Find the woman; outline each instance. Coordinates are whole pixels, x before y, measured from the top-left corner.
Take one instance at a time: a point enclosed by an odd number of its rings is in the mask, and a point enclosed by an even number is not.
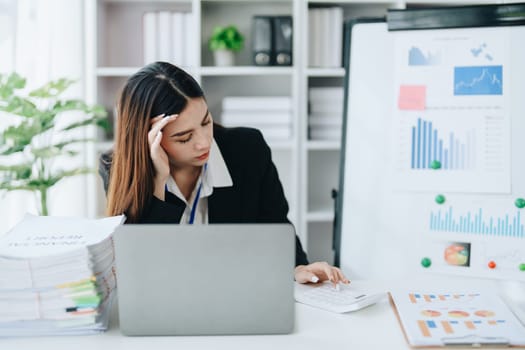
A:
[[[127,222],[136,223],[287,223],[288,205],[275,167],[271,159],[271,153],[260,132],[249,128],[225,128],[213,123],[202,89],[191,76],[179,68],[164,62],[157,62],[146,66],[130,78],[125,85],[118,102],[118,119],[114,153],[103,156],[100,170],[107,192],[107,215],[127,214]],[[326,281],[349,283],[340,270],[323,262],[309,263],[296,235],[296,257],[295,280],[301,283]]]

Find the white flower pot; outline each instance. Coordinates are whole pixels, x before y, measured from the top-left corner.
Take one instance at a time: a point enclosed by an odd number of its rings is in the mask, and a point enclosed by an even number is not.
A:
[[[215,65],[218,66],[233,66],[234,64],[234,55],[233,51],[229,50],[217,50],[213,51],[214,55]]]

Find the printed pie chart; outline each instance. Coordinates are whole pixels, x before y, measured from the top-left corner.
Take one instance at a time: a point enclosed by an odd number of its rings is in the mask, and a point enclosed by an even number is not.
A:
[[[423,315],[427,317],[437,317],[441,316],[441,313],[439,311],[431,310],[424,310],[420,313]]]
[[[469,315],[469,313],[464,311],[456,310],[452,310],[454,311],[449,311],[448,314],[451,317],[457,318],[461,318],[468,317]]]
[[[491,317],[495,316],[495,312],[487,310],[477,310],[479,311],[475,311],[474,314],[480,317]]]
[[[444,254],[445,260],[449,265],[461,266],[465,266],[468,262],[469,252],[464,246],[455,244],[447,247]]]

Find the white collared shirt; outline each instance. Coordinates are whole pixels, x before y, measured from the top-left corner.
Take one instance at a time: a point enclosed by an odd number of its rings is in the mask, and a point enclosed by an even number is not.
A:
[[[213,192],[213,187],[231,187],[233,184],[230,174],[219,148],[214,139],[213,139],[210,151],[210,155],[207,164],[207,169],[202,171],[192,192],[188,202],[180,190],[172,176],[169,177],[166,186],[168,191],[176,196],[186,204],[186,207],[180,221],[181,225],[189,223],[192,207],[195,201],[199,186],[202,184],[198,201],[194,220],[194,224],[208,224],[208,198]]]

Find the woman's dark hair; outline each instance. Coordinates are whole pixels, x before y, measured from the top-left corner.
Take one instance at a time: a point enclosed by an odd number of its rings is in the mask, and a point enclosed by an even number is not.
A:
[[[185,109],[190,99],[204,97],[204,93],[198,83],[185,71],[169,63],[163,62],[155,62],[144,67],[128,79],[123,88],[117,103],[117,125],[115,135],[115,144],[110,174],[107,198],[107,214],[111,216],[125,213],[127,217],[127,222],[137,222],[151,202],[153,196],[155,171],[150,155],[149,146],[147,136],[150,129],[150,119],[161,114],[169,115],[178,114]]]

